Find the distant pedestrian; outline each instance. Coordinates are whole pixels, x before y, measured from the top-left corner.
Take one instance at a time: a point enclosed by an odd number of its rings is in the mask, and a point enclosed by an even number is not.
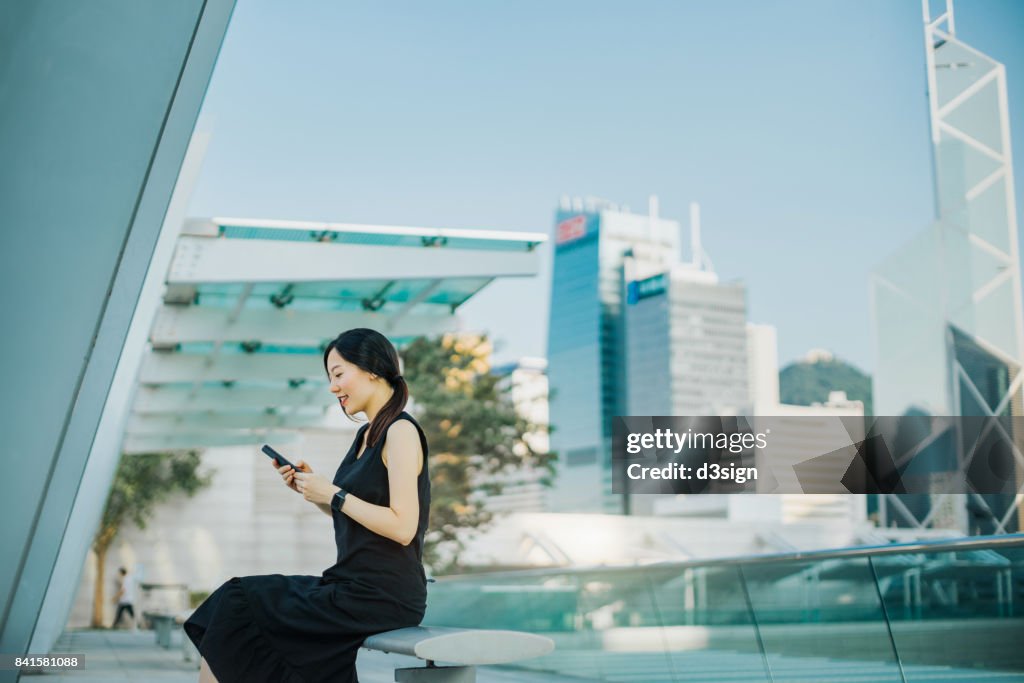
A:
[[[136,626],[134,611],[133,607],[136,600],[136,580],[134,574],[128,572],[124,566],[119,568],[118,590],[114,599],[117,605],[117,610],[115,618],[111,628],[117,628],[123,614],[127,613],[130,620],[130,627],[134,630]]]

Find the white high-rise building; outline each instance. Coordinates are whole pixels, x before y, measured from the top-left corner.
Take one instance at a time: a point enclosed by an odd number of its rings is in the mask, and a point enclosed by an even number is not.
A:
[[[550,447],[547,426],[549,421],[547,363],[544,358],[524,357],[517,362],[493,368],[492,373],[502,375],[509,384],[509,397],[519,415],[538,427],[524,435],[524,439],[535,452],[546,453]],[[491,513],[524,512],[543,512],[545,507],[545,490],[541,480],[546,472],[530,467],[517,467],[496,477],[503,487],[501,495],[480,496],[480,501]]]
[[[861,401],[848,399],[844,391],[830,391],[827,401],[807,406],[781,404],[771,407],[766,406],[762,415],[771,417],[772,431],[769,447],[760,453],[760,457],[770,459],[772,471],[779,474],[780,482],[788,486],[797,486],[794,466],[864,439],[863,419],[865,407]],[[867,520],[866,496],[845,494],[805,494],[789,493],[734,497],[751,500],[745,502],[747,510],[735,510],[734,514],[750,518],[773,518],[785,524],[813,520],[846,520],[856,524]],[[823,465],[813,476],[819,476],[823,484],[832,484],[843,474]],[[787,475],[791,478],[787,481],[781,481]],[[834,418],[847,418],[841,421]]]
[[[768,414],[780,401],[779,371],[776,328],[772,325],[766,324],[747,323],[747,357],[749,400],[754,415]]]
[[[749,401],[747,364],[746,289],[742,283],[721,283],[715,273],[694,268],[689,264],[681,264],[661,273],[628,283],[625,319],[626,327],[627,415],[706,415],[737,414],[746,410]]]
[[[774,431],[770,449],[762,455],[772,459],[773,470],[782,463],[784,472],[795,474],[789,467],[827,453],[832,443],[837,449],[845,446],[853,438],[840,422],[830,418],[864,418],[864,406],[861,401],[849,400],[843,390],[831,390],[826,401],[808,406],[781,404],[780,397],[776,328],[770,325],[748,324],[749,375],[751,379],[750,392],[753,415],[773,418],[772,423]],[[815,520],[846,520],[854,524],[865,523],[867,518],[866,496],[834,494],[759,494],[758,496],[737,496],[729,513],[732,518],[772,519],[784,524]],[[825,349],[812,349],[803,357],[806,362],[833,361],[834,355]],[[834,481],[835,472],[822,472],[821,476],[829,482]]]
[[[749,403],[746,316],[746,287],[740,282],[721,283],[709,257],[702,247],[699,206],[694,202],[690,208],[690,260],[663,265],[649,258],[641,250],[634,250],[625,256],[626,304],[624,308],[626,388],[626,415],[703,415],[736,414],[746,410]]]
[[[630,254],[625,258],[626,304],[624,308],[626,391],[626,414],[636,416],[699,416],[744,414],[749,408],[746,288],[741,282],[721,283],[700,243],[699,212],[694,205],[691,211],[691,260],[658,269]],[[652,514],[661,502],[676,497],[646,494],[628,497],[631,514]],[[690,497],[693,505],[721,504],[720,495]]]

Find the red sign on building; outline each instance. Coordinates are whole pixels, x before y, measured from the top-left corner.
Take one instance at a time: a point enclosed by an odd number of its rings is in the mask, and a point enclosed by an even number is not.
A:
[[[579,215],[563,221],[558,224],[556,234],[556,244],[563,244],[583,237],[586,233],[586,221],[587,217],[584,215]]]

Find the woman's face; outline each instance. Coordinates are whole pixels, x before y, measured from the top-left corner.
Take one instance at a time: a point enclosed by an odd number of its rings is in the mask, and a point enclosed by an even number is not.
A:
[[[344,359],[333,347],[328,354],[327,363],[327,368],[330,380],[330,391],[334,394],[345,411],[349,414],[364,412],[367,404],[375,389],[375,384],[369,373]]]

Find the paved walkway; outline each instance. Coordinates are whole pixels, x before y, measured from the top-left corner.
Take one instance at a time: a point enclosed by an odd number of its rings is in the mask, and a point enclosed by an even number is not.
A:
[[[560,669],[576,675],[565,675],[488,667],[478,669],[478,683],[593,683],[604,680],[626,683],[762,683],[766,680],[762,656],[752,653],[702,651],[673,653],[623,653],[559,652],[555,663]],[[174,647],[167,650],[156,645],[154,631],[77,630],[64,633],[53,652],[85,654],[86,670],[23,675],[21,683],[194,683],[198,678],[197,665],[184,661],[180,630],[173,634]],[[771,657],[775,682],[806,683],[828,680],[837,683],[867,683],[900,681],[901,677],[895,664],[889,662],[839,661],[813,657]],[[939,666],[905,665],[907,679],[919,683],[1021,683],[1024,679],[1023,672],[956,669]],[[398,667],[420,665],[419,659],[362,650],[357,660],[360,683],[394,683],[393,670]],[[671,672],[666,672],[666,657],[672,660]],[[543,658],[531,662],[543,667]]]
[[[54,653],[70,653],[85,654],[85,670],[27,674],[20,677],[23,683],[191,683],[198,680],[198,666],[185,661],[181,644],[182,632],[174,632],[172,649],[165,649],[156,645],[154,631],[100,630],[74,630],[63,634],[54,649]],[[408,657],[361,650],[358,656],[357,665],[361,683],[394,683],[393,671],[396,667],[420,665],[420,660]],[[478,683],[584,683],[587,679],[486,667],[478,669]]]

